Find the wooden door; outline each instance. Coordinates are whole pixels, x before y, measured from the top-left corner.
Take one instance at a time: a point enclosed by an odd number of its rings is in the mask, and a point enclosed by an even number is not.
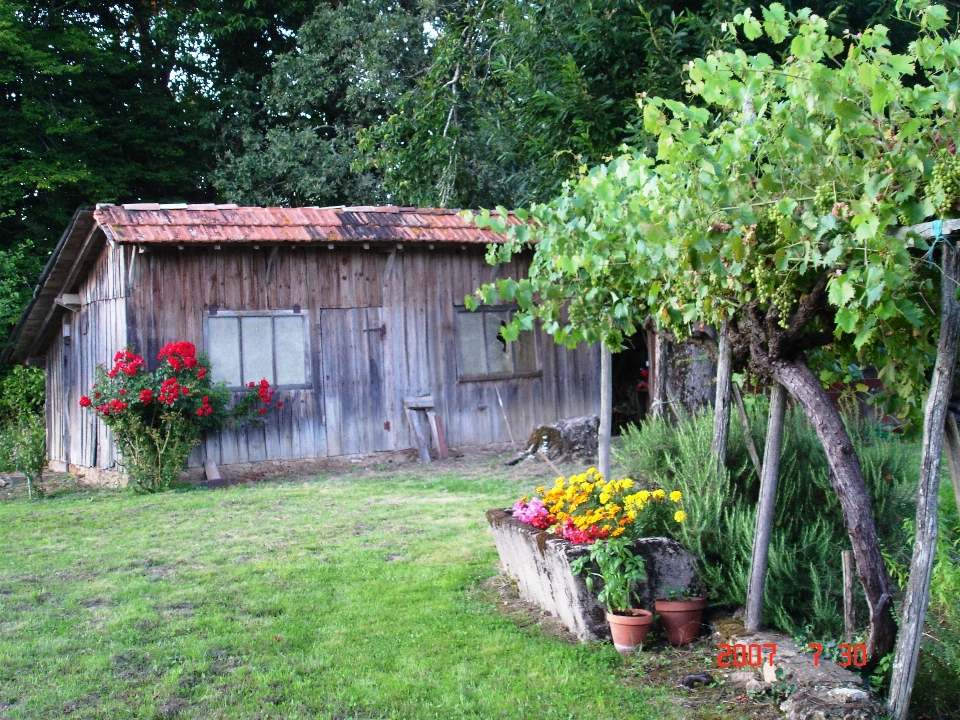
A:
[[[321,311],[321,352],[328,455],[334,456],[395,449],[390,428],[389,395],[386,380],[389,374],[384,367],[384,345],[388,338],[382,307],[327,309]]]

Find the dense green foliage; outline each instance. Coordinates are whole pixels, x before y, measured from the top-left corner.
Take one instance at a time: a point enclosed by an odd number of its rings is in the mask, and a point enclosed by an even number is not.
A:
[[[622,142],[643,145],[650,139],[638,122],[637,95],[643,93],[677,99],[686,97],[683,64],[717,47],[764,47],[770,43],[745,43],[722,31],[722,24],[748,6],[758,11],[760,2],[678,1],[580,0],[534,3],[523,0],[467,0],[441,18],[429,68],[387,122],[360,134],[374,164],[383,174],[384,188],[402,204],[472,207],[515,206],[551,199],[571,175],[616,153]],[[856,32],[878,21],[890,21],[893,8],[891,2],[811,2],[788,4],[792,7],[808,6],[829,18],[830,28],[837,33],[848,27]],[[898,25],[897,43],[905,43],[911,31]]]
[[[423,27],[429,13],[412,0],[356,0],[318,8],[297,34],[297,48],[277,58],[260,94],[247,95],[251,106],[244,107],[226,128],[226,146],[213,180],[221,193],[236,203],[260,205],[304,205],[373,204],[384,198],[377,175],[368,169],[353,169],[359,160],[356,131],[381,123],[393,110],[424,67],[428,57]]]
[[[44,410],[44,374],[42,369],[34,367],[15,366],[0,377],[0,454],[0,472],[19,472],[26,476],[31,497],[34,493],[42,494],[41,480],[47,465],[46,438],[46,426]]]
[[[0,254],[0,291],[0,340],[4,339],[36,282],[39,269],[77,207],[102,202],[213,200],[214,195],[205,178],[214,164],[222,124],[235,113],[234,97],[268,73],[275,55],[294,46],[292,36],[314,3],[304,1],[259,0],[127,2],[107,3],[97,0],[57,3],[0,0]],[[7,295],[8,284],[17,292]]]
[[[18,551],[0,554],[0,662],[5,674],[0,695],[0,714],[13,718],[85,717],[199,720],[266,717],[294,720],[411,719],[593,720],[620,716],[641,720],[681,720],[686,709],[671,702],[676,690],[627,684],[633,673],[610,644],[569,644],[547,634],[528,618],[522,625],[499,613],[495,598],[481,593],[478,583],[495,573],[496,554],[483,511],[506,504],[518,491],[517,481],[504,478],[502,463],[466,471],[462,460],[456,469],[427,474],[417,467],[389,471],[345,472],[257,486],[145,496],[97,490],[54,494],[40,506],[19,499],[0,501],[0,544]]]
[[[791,15],[778,3],[762,11],[762,22],[745,11],[727,29],[734,35],[789,44],[789,55],[778,60],[765,53],[714,52],[687,65],[688,88],[704,107],[654,97],[643,99],[644,125],[658,139],[655,154],[627,152],[568,186],[560,198],[518,215],[532,221],[509,229],[512,242],[490,251],[490,261],[505,261],[536,237],[538,244],[528,280],[503,280],[480,291],[481,300],[512,299],[521,305],[509,333],[529,327],[536,316],[559,342],[603,339],[614,348],[648,318],[682,338],[698,323],[729,324],[737,355],[764,374],[806,352],[825,383],[856,378],[856,367],[875,366],[890,393],[887,399],[902,417],[916,419],[936,336],[939,275],[923,255],[924,241],[890,234],[898,226],[932,218],[943,203],[943,184],[933,181],[934,156],[955,151],[947,139],[959,135],[954,87],[960,78],[960,40],[949,34],[946,8],[916,0],[919,36],[902,55],[891,52],[888,30],[878,25],[855,37],[830,35],[828,21],[806,10]],[[503,216],[483,213],[477,222],[504,230]]]
[[[747,452],[740,424],[733,423],[728,451],[728,471],[718,478],[710,448],[713,428],[712,417],[704,413],[674,425],[659,419],[648,419],[641,428],[628,430],[614,452],[620,471],[638,480],[681,489],[689,520],[677,528],[675,535],[698,557],[711,601],[722,606],[741,607],[748,583],[759,481]],[[828,463],[816,434],[803,414],[791,409],[787,416],[780,467],[776,512],[764,598],[764,618],[782,630],[795,634],[808,626],[816,637],[838,637],[843,633],[841,552],[851,548],[839,500],[830,485]],[[867,425],[857,428],[855,443],[872,499],[881,546],[890,564],[909,564],[911,546],[903,523],[916,512],[912,496],[916,481],[916,457],[900,439],[884,439]],[[750,411],[753,439],[762,449],[765,430],[765,402]],[[860,624],[866,625],[866,605],[860,608]]]

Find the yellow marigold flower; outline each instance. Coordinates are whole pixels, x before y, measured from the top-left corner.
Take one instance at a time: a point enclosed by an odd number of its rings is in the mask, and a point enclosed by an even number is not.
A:
[[[630,511],[626,513],[626,517],[628,521],[628,522],[632,522],[636,519],[637,515],[637,513],[632,511]]]
[[[621,488],[626,489],[631,489],[634,485],[634,481],[629,478],[625,478],[620,481]]]
[[[601,479],[597,479],[595,483],[596,487],[602,487],[606,484],[604,480]]]
[[[610,537],[616,537],[624,533],[625,529],[626,528],[620,527],[610,532]]]
[[[678,510],[674,515],[674,520],[678,523],[683,523],[688,517],[686,513],[682,510]]]
[[[594,467],[590,467],[586,472],[587,475],[594,475],[598,474],[598,470]]]
[[[671,492],[669,497],[671,501],[675,502],[679,502],[682,497],[682,493],[676,490]]]
[[[588,493],[592,493],[594,489],[594,484],[589,483],[585,483],[581,486],[583,490]]]
[[[597,478],[595,479],[603,479],[604,477],[601,473],[597,472],[595,477]]]
[[[563,488],[565,483],[565,478],[563,477],[557,477],[555,480],[555,486],[559,488]]]
[[[599,500],[601,504],[605,504],[609,502],[610,496],[608,492],[604,492],[599,495]]]
[[[646,503],[650,499],[651,495],[650,491],[645,490],[641,490],[638,494],[639,495],[639,499],[641,503]]]
[[[652,495],[655,499],[660,500],[664,499],[666,494],[663,489],[658,489],[653,491]]]
[[[534,489],[537,494],[543,494],[546,490],[545,486],[540,486]]]

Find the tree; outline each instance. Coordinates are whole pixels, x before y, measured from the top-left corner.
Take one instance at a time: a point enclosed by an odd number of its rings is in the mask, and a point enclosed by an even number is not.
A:
[[[844,514],[870,612],[869,655],[873,664],[892,649],[896,633],[889,583],[859,462],[840,415],[823,387],[837,380],[855,380],[858,367],[875,366],[888,391],[887,406],[914,426],[936,336],[939,274],[924,256],[928,245],[915,235],[891,236],[890,229],[952,211],[958,198],[956,147],[947,139],[957,136],[956,102],[950,88],[960,79],[960,41],[943,34],[948,15],[944,7],[913,0],[907,4],[920,36],[902,55],[890,51],[888,30],[881,24],[857,34],[832,35],[825,19],[806,9],[792,14],[776,2],[756,17],[747,9],[725,31],[790,45],[783,60],[739,50],[712,52],[686,66],[687,85],[702,107],[662,98],[642,98],[643,126],[657,139],[656,155],[630,151],[569,184],[559,199],[516,212],[521,224],[509,224],[509,243],[490,250],[490,261],[504,261],[536,239],[536,252],[527,280],[502,280],[479,290],[479,300],[512,299],[522,308],[504,334],[509,339],[539,318],[559,343],[602,340],[614,349],[647,318],[679,338],[691,336],[691,323],[727,324],[735,364],[785,387],[812,422],[825,449]],[[479,215],[478,223],[508,230],[502,213]]]
[[[650,138],[636,120],[636,97],[639,92],[677,100],[687,97],[682,70],[684,63],[713,49],[743,44],[748,50],[769,49],[774,43],[763,37],[748,41],[720,31],[721,25],[745,7],[759,7],[759,0],[730,3],[717,0],[564,0],[536,4],[525,0],[467,0],[456,4],[437,22],[430,67],[406,95],[388,122],[361,133],[363,150],[383,176],[384,189],[400,204],[452,207],[520,206],[533,201],[544,202],[560,192],[562,184],[579,170],[616,154],[622,142],[643,146]],[[804,4],[829,17],[829,25],[837,34],[850,27],[854,32],[891,16],[892,4],[887,0],[856,2],[808,0]],[[906,45],[911,28],[896,23],[895,45]]]
[[[88,0],[60,4],[19,0],[0,0],[0,250],[17,254],[22,247],[31,258],[44,260],[77,207],[101,202],[213,200],[215,195],[204,178],[212,166],[219,125],[232,114],[233,87],[255,87],[277,54],[293,46],[292,36],[314,2],[270,0],[214,2],[210,0],[110,3]],[[0,263],[0,283],[33,285],[38,269],[19,265],[7,275],[8,263]],[[18,315],[22,304],[9,311]]]
[[[414,0],[354,0],[340,4],[321,6],[297,32],[297,47],[277,59],[261,93],[249,96],[252,105],[239,113],[227,127],[228,143],[213,179],[221,194],[243,204],[294,205],[369,204],[383,197],[377,175],[368,168],[353,169],[358,160],[356,131],[384,122],[427,63],[427,47],[423,28],[429,12]]]

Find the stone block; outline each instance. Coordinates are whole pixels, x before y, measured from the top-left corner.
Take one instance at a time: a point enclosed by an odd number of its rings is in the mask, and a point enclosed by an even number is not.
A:
[[[509,509],[494,509],[486,513],[504,572],[517,583],[520,597],[559,618],[569,631],[585,642],[610,638],[604,610],[587,586],[583,577],[575,576],[570,567],[574,560],[589,552],[588,546],[574,544],[514,519]],[[679,543],[665,538],[645,538],[634,541],[634,550],[644,558],[648,579],[634,588],[640,600],[637,606],[652,611],[655,600],[671,590],[699,591],[694,557]]]

